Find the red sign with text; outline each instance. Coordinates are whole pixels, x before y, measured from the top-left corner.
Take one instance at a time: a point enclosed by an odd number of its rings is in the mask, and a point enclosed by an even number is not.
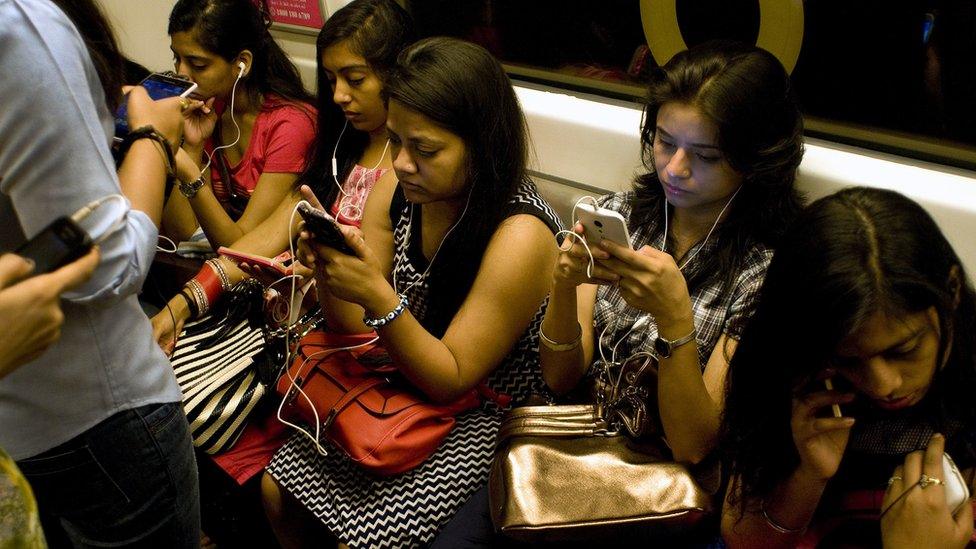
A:
[[[267,5],[272,21],[276,23],[283,23],[319,29],[323,23],[320,4],[319,0],[266,0]]]

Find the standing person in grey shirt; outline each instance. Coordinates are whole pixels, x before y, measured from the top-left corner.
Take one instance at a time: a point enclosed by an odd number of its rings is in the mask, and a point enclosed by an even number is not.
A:
[[[50,545],[88,545],[194,547],[199,543],[199,500],[196,467],[177,383],[165,357],[152,339],[150,324],[135,300],[154,255],[170,153],[182,134],[181,101],[177,98],[153,102],[139,86],[128,94],[128,121],[136,138],[117,173],[108,147],[114,130],[110,113],[121,99],[121,57],[106,21],[91,0],[0,0],[0,68],[7,77],[0,80],[0,205],[0,251],[12,250],[60,216],[71,216],[89,207],[91,213],[78,215],[84,228],[99,244],[101,259],[90,280],[64,295],[62,337],[48,351],[0,381],[0,444],[14,459],[33,487]]]

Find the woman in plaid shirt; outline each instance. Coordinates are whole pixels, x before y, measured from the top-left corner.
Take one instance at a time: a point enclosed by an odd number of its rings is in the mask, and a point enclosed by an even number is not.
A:
[[[802,122],[785,69],[773,55],[752,45],[709,43],[680,53],[652,76],[641,134],[644,162],[650,172],[638,177],[633,190],[604,197],[598,205],[620,212],[627,221],[631,248],[605,240],[588,243],[595,262],[588,277],[590,257],[579,238],[567,239],[555,266],[549,305],[542,327],[540,354],[545,381],[556,394],[573,390],[587,373],[603,367],[615,371],[632,358],[653,357],[658,367],[657,389],[647,386],[644,400],[627,406],[647,407],[647,416],[659,421],[676,461],[698,463],[711,453],[717,441],[728,362],[779,237],[802,203],[794,187],[795,172],[802,156]],[[622,376],[624,383],[641,384],[641,380]],[[578,223],[573,230],[581,236],[584,228]]]

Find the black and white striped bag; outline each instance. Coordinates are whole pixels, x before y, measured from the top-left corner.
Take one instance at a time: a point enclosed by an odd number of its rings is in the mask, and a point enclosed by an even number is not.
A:
[[[247,418],[266,392],[267,385],[274,382],[264,327],[262,288],[255,280],[245,280],[227,292],[218,308],[200,319],[186,324],[170,360],[183,395],[184,410],[188,420],[194,445],[209,454],[215,454],[230,448],[237,440],[245,427]]]

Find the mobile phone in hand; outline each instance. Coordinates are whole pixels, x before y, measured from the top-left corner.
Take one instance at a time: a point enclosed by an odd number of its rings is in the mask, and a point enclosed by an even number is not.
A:
[[[320,244],[330,247],[349,255],[355,255],[355,253],[345,240],[336,220],[328,213],[302,202],[298,207],[298,212],[302,217],[305,222],[307,228],[314,236],[314,240]]]
[[[578,204],[574,211],[576,219],[581,223],[584,229],[584,236],[589,246],[597,245],[603,238],[625,247],[632,248],[629,233],[623,215],[613,210],[598,207],[591,204]]]
[[[273,258],[256,255],[221,246],[217,251],[218,254],[231,260],[238,266],[242,264],[257,265],[268,268],[283,276],[289,276],[293,274],[293,260],[287,252]]]
[[[57,269],[85,255],[92,248],[93,243],[88,234],[68,217],[59,217],[38,234],[16,249],[14,253],[33,261],[35,265],[32,275],[45,274]]]
[[[187,80],[161,73],[153,73],[141,81],[139,85],[143,86],[152,99],[157,100],[172,97],[186,97],[197,88],[197,84]],[[115,140],[122,140],[129,132],[127,116],[127,100],[123,100],[116,111],[114,119],[115,125]]]

